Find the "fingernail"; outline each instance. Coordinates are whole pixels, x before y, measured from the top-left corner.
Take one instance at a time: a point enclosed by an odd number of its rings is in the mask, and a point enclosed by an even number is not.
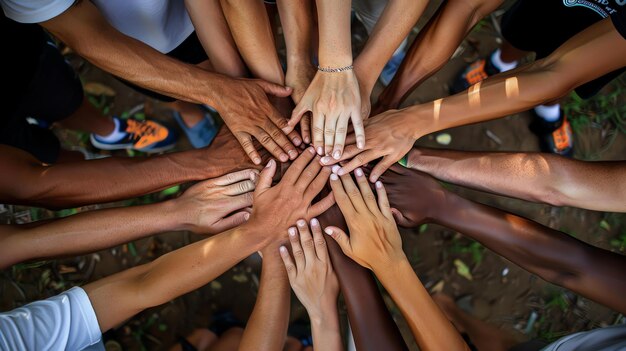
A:
[[[273,166],[274,162],[274,160],[272,159],[267,163],[266,168],[269,168]]]
[[[253,161],[254,164],[258,165],[263,161],[259,158],[254,158]]]
[[[310,146],[312,147],[310,147],[307,149],[311,154],[315,154],[315,150],[314,147]]]
[[[344,169],[342,168],[341,168],[337,171],[337,175],[342,176],[346,173]]]
[[[287,250],[285,246],[280,246],[279,250],[280,250],[281,253],[287,253]]]
[[[324,230],[326,234],[330,235],[334,234],[333,233],[332,229],[328,228],[325,228]]]
[[[289,156],[288,155],[283,153],[284,154],[281,154],[279,158],[282,161],[280,162],[285,162],[289,160]]]
[[[318,155],[323,156],[324,152],[323,153],[323,149],[322,147],[318,147],[317,150]]]
[[[334,181],[337,180],[338,180],[338,176],[337,175],[333,173],[333,174],[330,175],[330,179]]]
[[[376,187],[380,189],[380,188],[384,187],[383,186],[381,181],[376,181],[375,186],[376,184]]]
[[[334,159],[339,159],[341,156],[341,152],[339,150],[335,150],[337,151],[334,151],[333,156]]]
[[[249,213],[245,213],[244,216],[244,220],[246,220],[246,221],[250,218],[250,214]]]
[[[359,168],[358,167],[355,171],[356,176],[361,177],[363,176],[363,171]]]
[[[292,227],[288,229],[288,232],[291,237],[295,236],[296,234],[296,229]]]
[[[292,158],[296,158],[298,156],[298,152],[294,150],[291,150],[288,152],[290,157]]]
[[[357,142],[357,146],[359,149],[363,149],[364,147],[364,143],[363,141],[359,141]]]
[[[317,226],[319,225],[319,221],[315,218],[314,218],[312,219],[311,220],[311,226]]]
[[[332,173],[336,174],[341,167],[342,166],[336,165],[334,165],[331,169]]]
[[[325,156],[321,158],[321,162],[324,164],[330,163],[331,159],[330,157],[326,156]]]
[[[297,225],[300,227],[304,227],[306,224],[307,223],[303,220],[301,219],[297,221]]]
[[[305,137],[304,140],[305,143],[310,143],[310,139],[307,137]]]

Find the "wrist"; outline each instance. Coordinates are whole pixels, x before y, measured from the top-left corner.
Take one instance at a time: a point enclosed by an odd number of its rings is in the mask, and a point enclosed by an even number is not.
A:
[[[162,223],[161,222],[162,231],[179,231],[190,230],[191,226],[191,221],[188,215],[189,211],[185,211],[183,206],[179,205],[178,198],[173,199],[154,204],[149,206],[155,206],[151,212],[158,214],[157,217],[161,219]]]
[[[328,328],[332,328],[332,324],[338,319],[337,310],[336,297],[333,299],[326,299],[322,301],[318,306],[312,307],[307,308],[307,312],[312,326],[315,325],[319,327]]]
[[[417,140],[423,136],[434,132],[438,130],[438,121],[439,111],[437,107],[437,101],[435,101],[435,108],[430,110],[424,105],[415,105],[399,110],[405,119],[404,121],[411,131],[413,139]]]
[[[376,264],[372,265],[372,270],[376,276],[380,279],[380,277],[394,273],[401,267],[408,264],[410,267],[410,264],[406,256],[402,250],[399,252],[395,252],[391,254],[383,256],[384,258],[376,260]]]

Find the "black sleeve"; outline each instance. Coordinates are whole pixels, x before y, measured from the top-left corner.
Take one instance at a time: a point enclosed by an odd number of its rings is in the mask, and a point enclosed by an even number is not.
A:
[[[611,15],[611,17],[613,24],[617,30],[622,36],[625,40],[626,38],[626,9],[622,9],[621,11],[616,12]]]

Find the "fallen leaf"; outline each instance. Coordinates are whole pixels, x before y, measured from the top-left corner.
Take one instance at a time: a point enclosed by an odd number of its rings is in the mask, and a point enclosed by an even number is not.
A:
[[[102,95],[110,97],[114,97],[116,96],[116,92],[110,87],[100,83],[94,82],[89,82],[85,84],[83,88],[85,92],[91,95],[99,96]]]
[[[459,259],[455,259],[454,262],[455,267],[456,265],[457,273],[460,275],[465,278],[469,280],[473,280],[469,267],[461,260]]]

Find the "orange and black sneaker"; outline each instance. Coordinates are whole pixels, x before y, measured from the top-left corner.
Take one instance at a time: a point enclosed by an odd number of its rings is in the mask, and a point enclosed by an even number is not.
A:
[[[538,136],[541,150],[544,152],[548,152],[558,154],[567,157],[572,157],[574,152],[574,140],[571,126],[566,117],[561,109],[561,118],[554,122],[548,122],[540,117],[532,109],[533,120],[529,126],[529,128],[534,134]]]
[[[163,152],[173,148],[176,143],[176,136],[173,132],[165,126],[157,122],[150,120],[138,120],[130,118],[125,120],[115,117],[113,117],[118,131],[119,140],[110,140],[91,133],[91,143],[97,148],[104,150],[132,149],[148,153],[154,153]]]
[[[480,82],[490,76],[500,73],[499,70],[491,63],[490,55],[486,58],[477,60],[461,71],[450,88],[450,94],[455,94],[465,90],[475,84]]]

